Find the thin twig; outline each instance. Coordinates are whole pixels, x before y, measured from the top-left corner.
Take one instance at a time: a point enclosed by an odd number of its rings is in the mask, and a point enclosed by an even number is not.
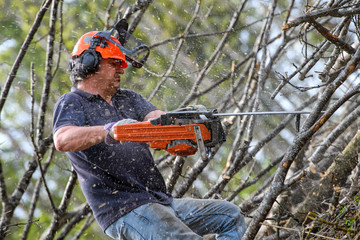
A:
[[[172,60],[168,69],[164,75],[161,80],[154,89],[148,99],[148,101],[152,101],[151,100],[156,94],[159,90],[160,88],[165,82],[168,78],[169,74],[170,75],[174,68],[182,47],[184,43],[184,39],[181,39],[178,44],[177,46],[174,54]],[[198,15],[200,8],[201,1],[199,0],[198,0],[196,5],[192,19],[190,20],[185,29],[183,35],[186,37],[195,21],[198,17]]]
[[[206,74],[211,67],[214,63],[218,56],[221,52],[230,34],[231,33],[225,33],[214,51],[203,67],[195,80],[191,90],[185,100],[181,103],[179,107],[182,107],[187,105],[191,102],[197,91],[199,86],[206,75]],[[242,0],[239,4],[237,8],[234,12],[231,20],[227,28],[227,30],[229,30],[233,29],[239,18],[240,14],[243,10],[247,1],[248,0]]]
[[[300,233],[300,234],[304,232],[307,233],[308,233],[314,236],[326,239],[332,240],[336,240],[336,238],[329,237],[322,235],[309,232],[305,231],[302,231],[297,229],[291,228],[275,225],[269,224],[262,222],[259,224],[266,226],[276,228],[282,229],[288,231],[294,231]]]

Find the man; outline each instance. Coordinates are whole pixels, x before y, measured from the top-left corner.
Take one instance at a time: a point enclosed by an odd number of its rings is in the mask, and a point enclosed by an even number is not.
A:
[[[217,235],[217,239],[241,239],[245,228],[244,220],[237,206],[222,200],[174,199],[166,190],[164,181],[159,171],[156,167],[150,152],[146,144],[129,142],[121,144],[113,139],[113,126],[134,121],[147,121],[164,113],[152,104],[133,91],[120,89],[120,79],[127,65],[124,54],[119,47],[120,43],[116,38],[111,36],[111,41],[97,32],[90,32],[81,37],[74,48],[70,65],[70,78],[74,86],[69,93],[64,94],[55,106],[53,123],[54,141],[57,150],[65,152],[77,174],[83,192],[94,214],[97,221],[106,234],[116,239],[202,239],[202,235],[213,233]]]

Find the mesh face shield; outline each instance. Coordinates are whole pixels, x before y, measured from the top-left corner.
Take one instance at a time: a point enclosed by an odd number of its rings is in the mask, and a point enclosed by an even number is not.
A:
[[[125,60],[131,63],[133,67],[138,68],[142,67],[146,61],[150,53],[150,49],[138,39],[128,32],[128,22],[124,19],[120,19],[114,26],[110,31],[99,31],[95,36],[103,38],[117,46],[125,55]],[[112,39],[112,35],[115,30],[117,33],[117,38],[120,44]]]

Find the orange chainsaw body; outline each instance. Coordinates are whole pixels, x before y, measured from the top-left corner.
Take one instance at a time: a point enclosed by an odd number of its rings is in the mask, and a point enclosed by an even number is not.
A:
[[[206,141],[211,139],[211,131],[203,124],[166,125],[154,125],[149,122],[139,122],[137,123],[133,123],[115,126],[114,127],[114,139],[120,141],[138,142],[145,143],[149,143],[151,148],[165,150],[174,155],[179,156],[186,156],[195,154],[197,151],[197,138],[195,132],[195,127],[199,127],[201,132],[202,140]]]

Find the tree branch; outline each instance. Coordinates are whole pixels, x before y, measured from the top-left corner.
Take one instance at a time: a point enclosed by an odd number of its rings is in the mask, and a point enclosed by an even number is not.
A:
[[[289,29],[310,21],[318,18],[327,16],[334,17],[340,17],[349,16],[353,15],[360,14],[360,8],[356,7],[352,8],[352,6],[350,6],[351,8],[350,9],[342,8],[328,8],[316,10],[311,12],[307,13],[304,15],[291,21],[284,26],[283,25],[283,30],[285,31]]]
[[[326,122],[336,109],[332,109],[325,113],[322,118],[315,123],[313,127],[311,126],[316,117],[323,108],[325,104],[335,91],[348,77],[355,69],[358,65],[360,60],[360,49],[358,49],[346,68],[337,78],[334,82],[327,87],[319,101],[313,114],[310,115],[302,130],[297,137],[294,142],[289,148],[281,163],[281,167],[278,168],[275,174],[274,180],[259,208],[249,226],[244,236],[244,240],[253,239],[260,228],[259,223],[263,221],[270,210],[274,202],[281,192],[282,192],[285,178],[288,171],[291,165],[302,148],[311,138],[314,133]]]
[[[49,31],[47,45],[45,71],[44,83],[40,105],[40,109],[38,119],[37,130],[37,142],[42,141],[45,122],[45,116],[48,106],[49,95],[50,91],[51,83],[53,79],[52,71],[53,63],[54,49],[55,33],[55,29],[57,18],[58,5],[60,0],[56,0],[52,2],[49,26]]]
[[[2,112],[3,107],[5,103],[12,84],[16,76],[16,74],[24,57],[29,46],[42,21],[44,16],[50,5],[52,1],[53,0],[47,0],[41,7],[37,14],[34,22],[19,52],[10,72],[7,79],[4,87],[1,94],[0,105],[0,112]]]
[[[346,43],[346,42],[332,34],[331,32],[322,25],[315,20],[313,19],[312,18],[309,22],[317,29],[319,33],[323,36],[329,41],[341,49],[342,49],[350,54],[355,54],[356,50],[350,45]]]

